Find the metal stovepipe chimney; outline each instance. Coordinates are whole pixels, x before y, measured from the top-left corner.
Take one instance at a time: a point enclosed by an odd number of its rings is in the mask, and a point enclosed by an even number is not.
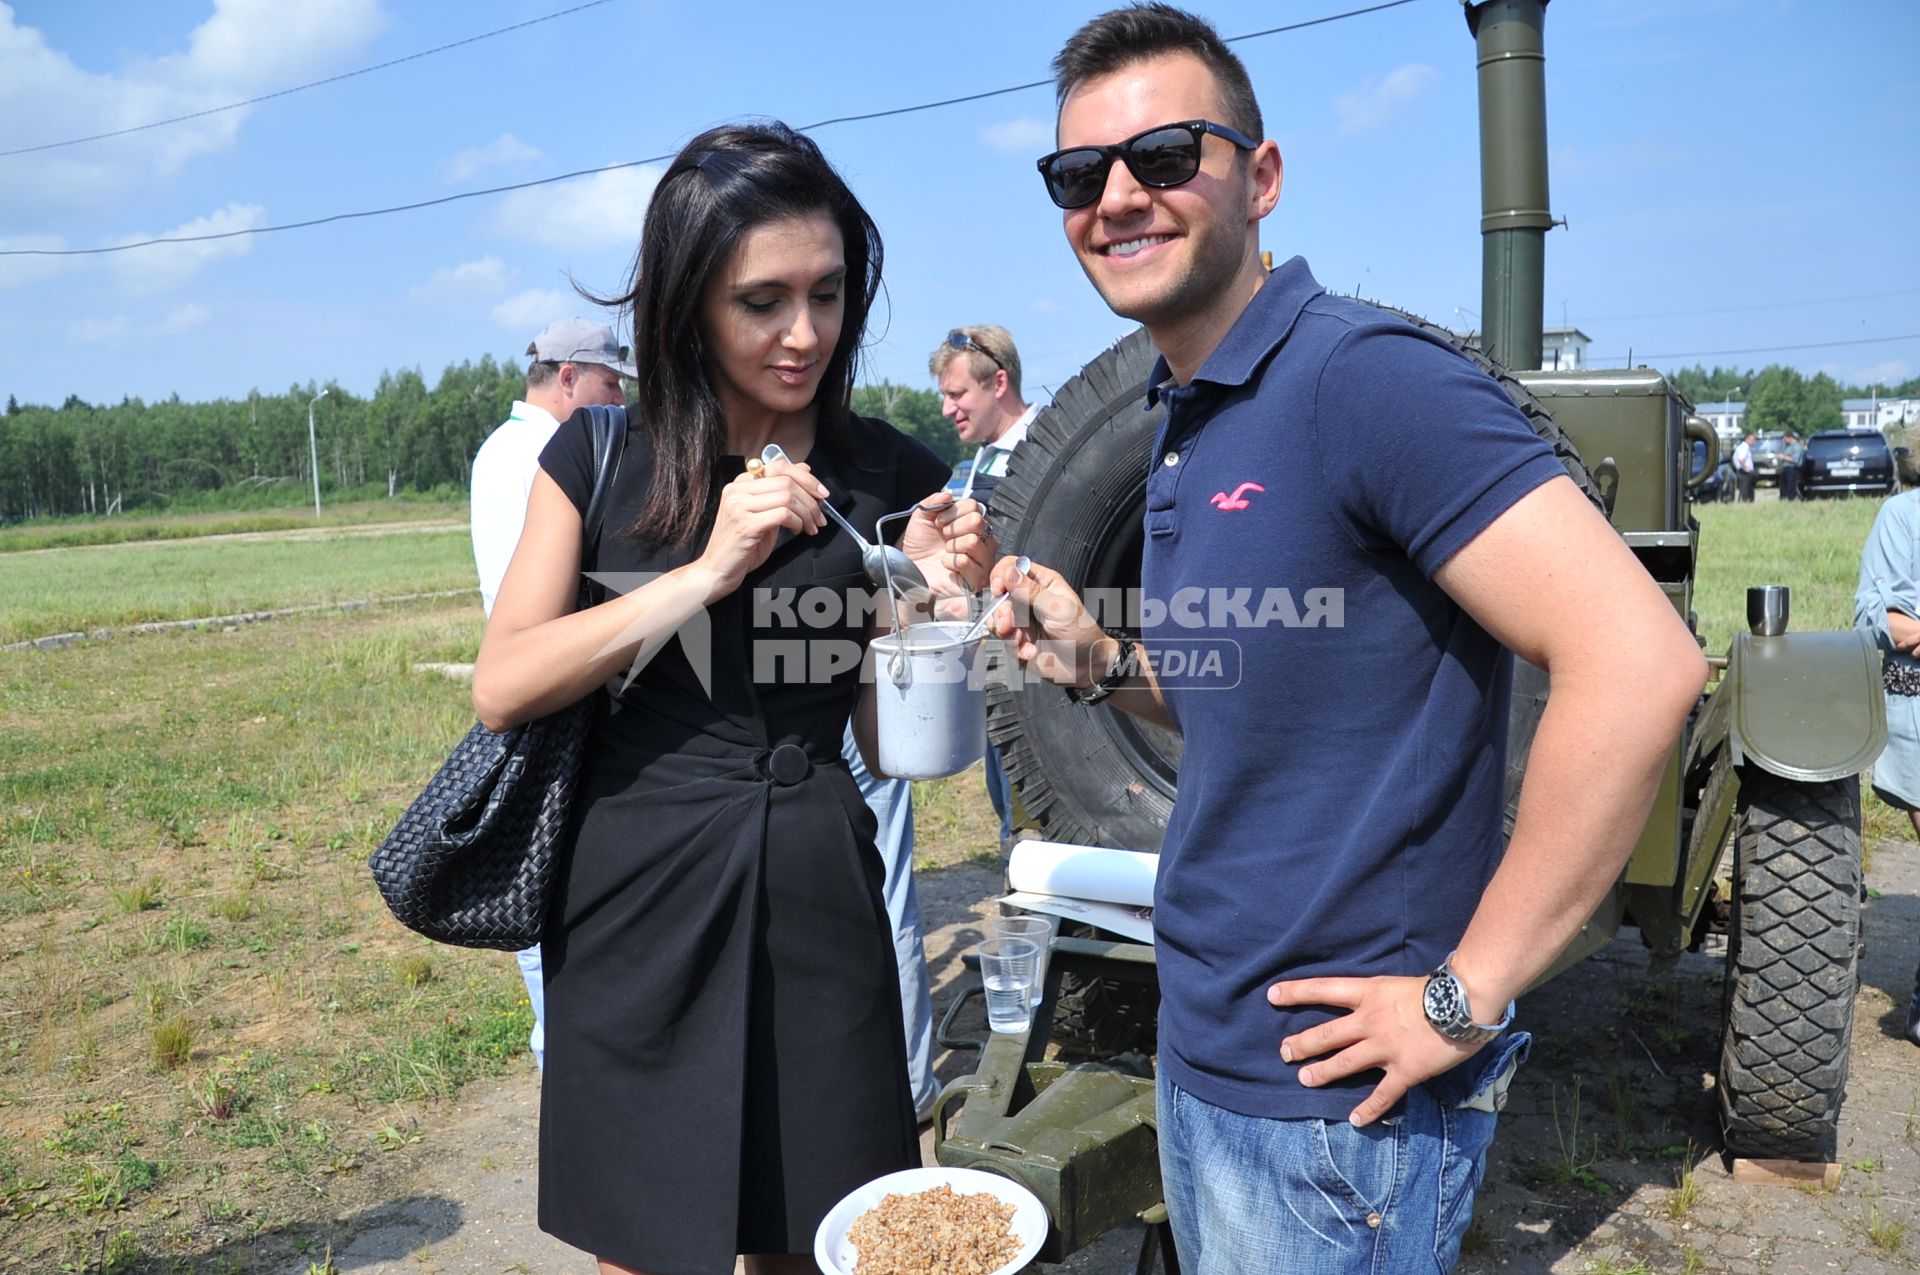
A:
[[[1548,0],[1464,0],[1467,22],[1477,41],[1483,237],[1482,345],[1492,357],[1512,370],[1533,370],[1541,366],[1544,280],[1544,234],[1553,223],[1549,205],[1543,37],[1544,11]]]

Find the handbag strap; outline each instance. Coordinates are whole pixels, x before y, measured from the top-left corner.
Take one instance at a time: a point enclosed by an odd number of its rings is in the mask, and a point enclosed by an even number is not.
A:
[[[590,571],[597,567],[609,494],[623,458],[627,431],[627,413],[624,406],[596,404],[582,408],[588,415],[592,438],[594,461],[594,482],[583,518],[582,570]],[[605,589],[583,574],[576,610],[584,610],[604,599]]]

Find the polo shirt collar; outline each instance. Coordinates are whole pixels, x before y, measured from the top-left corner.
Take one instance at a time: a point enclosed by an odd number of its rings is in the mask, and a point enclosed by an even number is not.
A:
[[[1307,303],[1325,291],[1312,274],[1303,257],[1297,255],[1272,270],[1221,341],[1208,356],[1193,379],[1223,386],[1244,385],[1288,334]],[[1164,355],[1157,358],[1148,381],[1146,408],[1155,407],[1161,394],[1172,387],[1170,368]]]

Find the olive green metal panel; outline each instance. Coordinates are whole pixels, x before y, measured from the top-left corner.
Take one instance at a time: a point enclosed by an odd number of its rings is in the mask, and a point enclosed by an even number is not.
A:
[[[1732,695],[1730,727],[1734,765],[1750,762],[1784,778],[1820,783],[1861,772],[1878,756],[1886,741],[1885,705],[1880,680],[1881,655],[1871,635],[1860,631],[1787,633],[1772,637],[1736,634],[1722,693]]]
[[[1662,769],[1658,788],[1646,823],[1643,827],[1625,871],[1625,880],[1630,885],[1674,886],[1678,875],[1680,836],[1682,816],[1681,767],[1681,746],[1677,740]]]
[[[1689,531],[1682,492],[1692,448],[1684,433],[1684,406],[1657,371],[1640,369],[1575,372],[1529,372],[1519,377],[1571,439],[1609,502],[1609,517],[1619,532],[1676,535]]]

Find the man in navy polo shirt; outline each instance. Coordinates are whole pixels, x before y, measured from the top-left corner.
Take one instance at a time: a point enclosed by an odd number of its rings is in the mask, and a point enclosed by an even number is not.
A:
[[[1204,21],[1162,4],[1145,4],[1098,16],[1056,58],[1059,151],[1041,163],[1070,247],[1111,309],[1146,326],[1161,354],[1148,394],[1168,409],[1147,478],[1141,644],[1106,635],[1056,571],[995,569],[1030,618],[997,622],[1020,659],[1085,703],[1100,699],[1183,734],[1181,788],[1161,853],[1154,928],[1163,999],[1159,1062],[1162,1171],[1183,1268],[1206,1275],[1448,1269],[1458,1256],[1502,1095],[1528,1039],[1510,1028],[1512,1000],[1543,973],[1592,912],[1629,855],[1673,739],[1704,680],[1704,661],[1681,619],[1495,382],[1448,346],[1376,308],[1327,295],[1298,257],[1266,273],[1257,228],[1279,199],[1283,169],[1242,66]],[[1534,743],[1511,844],[1500,847],[1510,649],[1550,671],[1554,692]]]

